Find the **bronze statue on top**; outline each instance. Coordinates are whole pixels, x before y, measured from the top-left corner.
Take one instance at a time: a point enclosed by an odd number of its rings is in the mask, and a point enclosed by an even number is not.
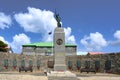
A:
[[[61,19],[59,15],[60,14],[56,14],[55,12],[55,17],[57,22],[57,26],[60,27],[61,27],[60,19]]]

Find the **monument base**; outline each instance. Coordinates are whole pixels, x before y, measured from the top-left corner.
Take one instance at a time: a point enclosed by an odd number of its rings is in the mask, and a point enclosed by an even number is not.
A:
[[[58,64],[60,65],[55,64],[54,67],[54,71],[66,71],[66,65],[60,64],[62,65]]]
[[[80,80],[76,77],[77,76],[69,71],[62,71],[64,72],[56,71],[51,71],[51,73],[47,73],[48,79],[49,80]]]

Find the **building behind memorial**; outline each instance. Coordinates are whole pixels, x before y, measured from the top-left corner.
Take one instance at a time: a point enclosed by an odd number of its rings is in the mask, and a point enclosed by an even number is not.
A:
[[[35,43],[25,44],[21,47],[23,47],[22,50],[22,54],[31,55],[35,55],[33,54],[38,55],[53,55],[53,43],[51,42],[37,42]],[[76,49],[77,51],[77,45],[73,44],[65,44],[65,49],[66,55],[76,55],[77,53]]]

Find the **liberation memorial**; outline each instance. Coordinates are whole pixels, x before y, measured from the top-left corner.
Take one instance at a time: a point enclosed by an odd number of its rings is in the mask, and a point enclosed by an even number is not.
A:
[[[48,74],[48,80],[78,80],[75,74],[74,74],[69,71],[67,71],[66,63],[66,59],[64,58],[66,58],[65,47],[65,34],[64,30],[61,26],[60,21],[60,17],[58,13],[57,15],[56,13],[55,18],[56,16],[57,26],[54,31],[54,39],[53,37],[54,43],[53,41],[54,45],[54,50],[53,48],[54,54],[54,71],[52,71],[49,73]]]

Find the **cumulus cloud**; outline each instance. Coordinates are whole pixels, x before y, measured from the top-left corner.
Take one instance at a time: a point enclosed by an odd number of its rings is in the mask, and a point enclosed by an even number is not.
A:
[[[120,40],[115,40],[117,41],[110,41],[109,43],[113,46],[120,46]]]
[[[118,30],[114,33],[114,37],[119,40],[120,40],[120,30]]]
[[[11,46],[13,51],[16,53],[21,53],[22,49],[22,45],[28,43],[30,43],[31,42],[29,37],[23,33],[16,35],[13,37],[13,41],[11,42],[8,41],[3,38],[5,37],[0,36],[0,40],[3,41],[3,42],[8,44],[8,46]]]
[[[0,36],[0,40],[7,44],[9,44],[8,41],[5,40],[4,37]]]
[[[2,12],[0,12],[0,27],[1,29],[8,28],[9,28],[9,27],[12,23],[11,17],[8,15],[6,15]]]
[[[120,30],[117,30],[114,34],[114,38],[116,38],[116,40],[114,41],[110,41],[110,45],[111,44],[114,46],[119,46],[120,44]]]
[[[19,13],[14,15],[15,20],[20,24],[22,28],[25,28],[23,29],[27,32],[40,33],[41,33],[42,37],[42,41],[46,41],[45,42],[49,41],[53,41],[53,35],[55,27],[57,27],[57,23],[54,17],[54,13],[51,11],[47,10],[43,10],[31,7],[29,7],[27,8],[28,12],[26,13]],[[66,41],[69,43],[75,43],[75,38],[72,34],[71,36],[71,31],[72,31],[70,27],[66,28],[64,28],[66,37]],[[52,32],[52,34],[50,35],[47,34],[50,32]]]
[[[87,52],[79,51],[78,50],[77,55],[87,55],[89,53]]]
[[[65,33],[65,37],[66,43],[69,43],[76,44],[76,41],[74,35],[71,35],[72,31],[73,30],[69,27],[65,28],[64,29]]]
[[[28,13],[23,13],[15,14],[14,16],[16,20],[26,32],[41,33],[43,37],[43,40],[47,40],[47,41],[51,40],[50,37],[52,36],[48,36],[48,34],[49,32],[54,30],[54,29],[57,25],[57,23],[54,17],[54,13],[48,10],[43,10],[35,8],[30,7],[26,8],[28,9]]]
[[[14,52],[19,53],[20,53],[22,49],[22,45],[28,43],[30,43],[30,38],[26,35],[23,33],[16,35],[13,37],[13,40],[10,44]]]
[[[82,43],[80,44],[83,44],[88,51],[96,51],[97,50],[98,51],[102,49],[103,47],[107,46],[107,42],[104,38],[102,34],[98,32],[94,33],[90,33],[90,35],[88,36],[84,36],[83,40],[82,38],[80,42]]]

